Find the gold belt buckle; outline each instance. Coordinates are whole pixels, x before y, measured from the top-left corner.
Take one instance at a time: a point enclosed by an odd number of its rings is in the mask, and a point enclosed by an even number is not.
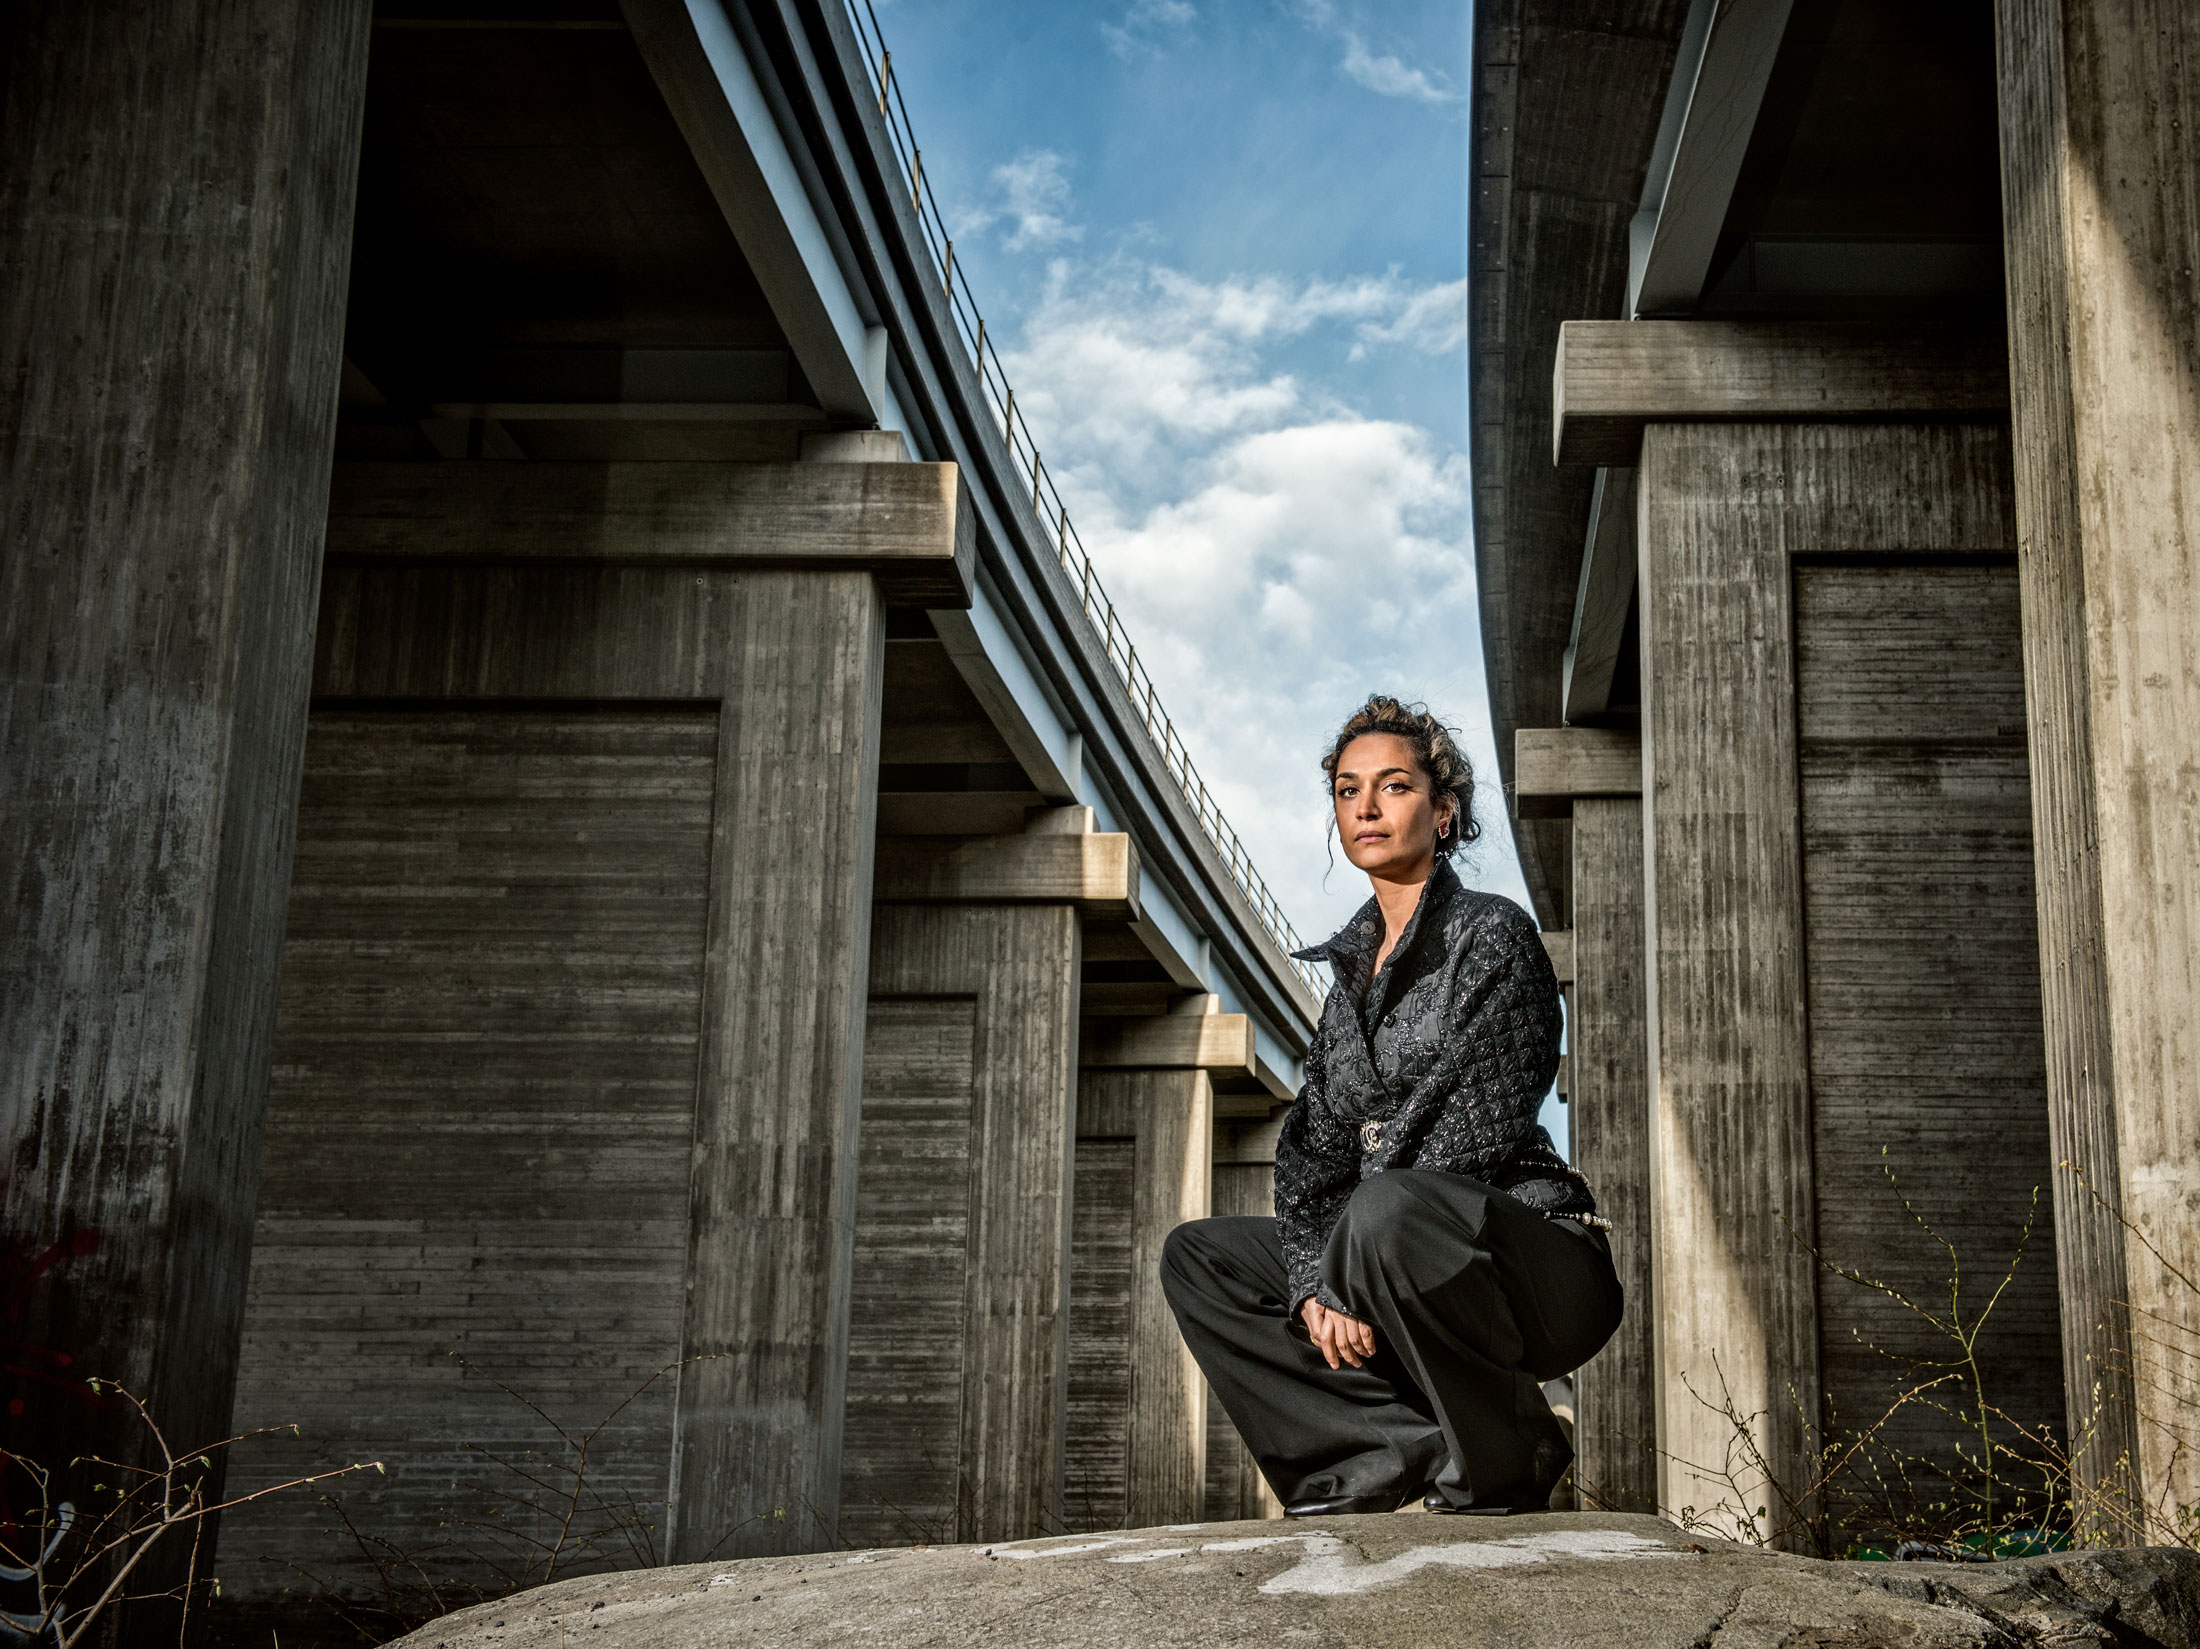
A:
[[[1360,1135],[1364,1153],[1371,1154],[1379,1150],[1382,1144],[1383,1122],[1376,1119],[1367,1119],[1360,1125]]]

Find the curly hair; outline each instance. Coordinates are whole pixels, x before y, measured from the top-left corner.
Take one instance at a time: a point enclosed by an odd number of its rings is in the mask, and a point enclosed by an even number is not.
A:
[[[1416,763],[1431,782],[1435,797],[1449,796],[1454,805],[1452,830],[1437,839],[1436,854],[1444,858],[1482,834],[1471,805],[1475,781],[1472,765],[1457,744],[1453,730],[1421,704],[1409,705],[1386,695],[1374,694],[1342,724],[1320,764],[1333,793],[1337,765],[1350,741],[1367,734],[1392,734],[1405,740],[1414,752]]]

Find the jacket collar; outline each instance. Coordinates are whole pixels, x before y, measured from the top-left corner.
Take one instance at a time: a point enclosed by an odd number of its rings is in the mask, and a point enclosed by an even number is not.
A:
[[[1372,959],[1380,948],[1384,925],[1378,902],[1371,897],[1338,932],[1319,944],[1293,954],[1296,959],[1329,963],[1340,980],[1350,978],[1357,982],[1371,969]],[[1448,860],[1439,857],[1384,972],[1388,974],[1408,956],[1424,928],[1431,923],[1461,885]]]

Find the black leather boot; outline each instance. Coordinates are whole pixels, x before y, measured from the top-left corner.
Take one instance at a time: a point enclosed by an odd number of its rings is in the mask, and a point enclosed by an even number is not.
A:
[[[1429,1512],[1443,1514],[1497,1517],[1514,1515],[1547,1509],[1547,1503],[1540,1505],[1515,1504],[1455,1506],[1446,1499],[1438,1488],[1430,1486],[1423,1497],[1423,1508]]]
[[[1396,1511],[1408,1497],[1407,1493],[1395,1490],[1388,1490],[1376,1493],[1307,1498],[1289,1503],[1284,1509],[1286,1517],[1293,1518],[1373,1513],[1388,1513]]]

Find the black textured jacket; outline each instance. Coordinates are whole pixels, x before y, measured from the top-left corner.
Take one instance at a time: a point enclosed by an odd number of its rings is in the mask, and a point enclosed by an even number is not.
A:
[[[1334,938],[1297,955],[1330,963],[1336,977],[1306,1059],[1304,1086],[1282,1129],[1276,1152],[1275,1199],[1284,1256],[1293,1287],[1292,1318],[1309,1295],[1342,1310],[1318,1288],[1319,1257],[1346,1201],[1361,1178],[1392,1168],[1434,1169],[1478,1178],[1551,1215],[1593,1215],[1594,1198],[1536,1120],[1557,1071],[1562,1014],[1555,976],[1534,921],[1511,900],[1465,888],[1446,862],[1439,860],[1394,951],[1379,974],[1372,972],[1385,927],[1372,898]]]

